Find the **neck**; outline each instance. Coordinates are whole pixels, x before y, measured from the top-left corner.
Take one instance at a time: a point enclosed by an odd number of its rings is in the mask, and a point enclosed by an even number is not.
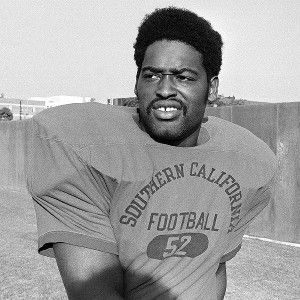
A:
[[[159,143],[168,145],[172,146],[181,147],[194,147],[198,145],[199,134],[200,132],[201,126],[200,126],[193,132],[187,137],[186,137],[182,139],[176,139],[158,138],[154,136],[153,136],[148,132],[147,131],[141,122],[138,123],[140,124],[138,124],[141,130],[149,134],[152,139]]]
[[[166,145],[167,144],[172,146],[183,147],[194,147],[198,145],[198,139],[201,127],[200,127],[196,130],[186,138],[182,139],[183,140],[179,140],[167,141]]]

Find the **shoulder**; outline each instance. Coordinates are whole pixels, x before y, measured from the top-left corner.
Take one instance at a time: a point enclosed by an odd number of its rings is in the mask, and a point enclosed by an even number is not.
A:
[[[47,109],[33,117],[33,122],[36,128],[43,132],[43,135],[49,139],[54,138],[62,140],[73,146],[82,147],[90,145],[94,143],[98,140],[110,142],[115,141],[121,141],[125,138],[124,131],[131,132],[133,130],[137,131],[138,127],[134,121],[136,111],[134,108],[124,107],[119,107],[97,103],[83,103],[81,104],[69,104]]]
[[[270,148],[268,144],[247,129],[241,126],[220,118],[210,116],[208,121],[205,125],[212,139],[214,145],[218,152],[223,153],[223,157],[227,157],[231,163],[236,165],[234,167],[245,174],[250,175],[253,179],[256,175],[257,182],[264,183],[269,181],[275,174],[277,167],[277,160],[275,154]]]
[[[92,119],[96,116],[98,117],[100,116],[104,118],[104,120],[109,119],[109,117],[116,115],[117,116],[129,114],[134,110],[134,108],[119,106],[108,105],[94,102],[90,102],[86,103],[77,103],[62,105],[46,109],[41,112],[33,117],[34,119],[43,121],[42,120],[46,121],[47,119],[51,119],[60,117],[64,117],[64,120],[67,120],[75,118],[79,120],[83,120],[88,118]]]
[[[102,174],[114,179],[120,180],[120,178],[139,178],[150,172],[151,164],[146,162],[147,158],[147,153],[144,146],[149,139],[139,127],[137,123],[138,117],[136,108],[126,107],[119,107],[95,103],[86,103],[82,104],[71,104],[48,109],[37,115],[32,120],[32,128],[28,142],[28,152],[31,157],[35,158],[30,160],[36,165],[28,167],[36,173],[37,168],[41,169],[43,173],[47,172],[44,161],[47,160],[49,169],[58,165],[62,174],[55,182],[74,173],[74,167],[76,172],[88,166],[92,167]],[[53,177],[57,176],[57,170],[55,170]],[[37,160],[39,160],[39,166],[37,166]]]

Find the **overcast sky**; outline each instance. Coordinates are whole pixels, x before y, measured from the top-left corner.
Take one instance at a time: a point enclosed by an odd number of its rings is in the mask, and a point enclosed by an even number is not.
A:
[[[300,75],[299,65],[300,51],[300,0],[222,0],[218,1],[204,0],[165,1],[131,0],[42,0],[38,1],[20,0],[0,0],[0,90],[5,96],[24,99],[36,96],[46,97],[60,95],[95,97],[99,101],[106,103],[107,98],[135,96],[133,92],[136,68],[133,58],[133,45],[139,25],[145,14],[151,12],[156,8],[172,5],[190,9],[209,20],[215,29],[221,33],[224,41],[223,65],[220,75],[220,94],[256,101],[282,102],[291,101],[300,101],[299,79]]]

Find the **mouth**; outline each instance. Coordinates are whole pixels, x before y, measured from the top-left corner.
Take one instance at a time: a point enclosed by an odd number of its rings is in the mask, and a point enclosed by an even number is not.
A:
[[[156,109],[152,108],[154,116],[158,119],[163,120],[172,120],[179,116],[181,114],[181,110],[174,107],[159,107]]]
[[[151,105],[149,106],[148,113],[152,112],[154,116],[155,117],[160,120],[168,121],[173,120],[180,116],[183,111],[184,111],[184,107],[183,103],[180,102],[182,101],[168,100],[159,100],[161,101],[156,101]]]

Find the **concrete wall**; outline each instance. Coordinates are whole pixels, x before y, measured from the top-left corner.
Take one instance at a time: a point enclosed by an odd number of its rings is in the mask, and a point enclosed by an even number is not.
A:
[[[233,122],[242,126],[248,129],[267,143],[277,156],[279,160],[279,171],[276,180],[276,184],[272,201],[268,206],[257,218],[251,225],[247,233],[251,235],[259,236],[284,241],[295,242],[300,243],[300,128],[300,102],[283,103],[263,105],[239,106],[212,108],[207,108],[207,115],[214,115]]]
[[[12,121],[0,122],[0,194],[2,189],[9,188],[20,190],[25,189],[24,175],[24,166],[26,151],[25,143],[26,137],[28,133],[26,129],[27,127],[28,121],[24,120],[25,121]]]
[[[286,103],[263,105],[239,106],[212,108],[207,108],[207,115],[213,115],[233,122],[247,128],[267,143],[279,158],[279,170],[274,191],[274,196],[268,207],[264,210],[250,227],[247,233],[252,235],[275,239],[283,241],[294,242],[300,243],[300,132],[300,102],[298,103]],[[24,197],[28,197],[25,187],[24,176],[24,157],[26,157],[26,151],[25,142],[28,134],[26,130],[28,121],[5,122],[0,122],[0,194],[3,188],[19,189],[24,191]]]

